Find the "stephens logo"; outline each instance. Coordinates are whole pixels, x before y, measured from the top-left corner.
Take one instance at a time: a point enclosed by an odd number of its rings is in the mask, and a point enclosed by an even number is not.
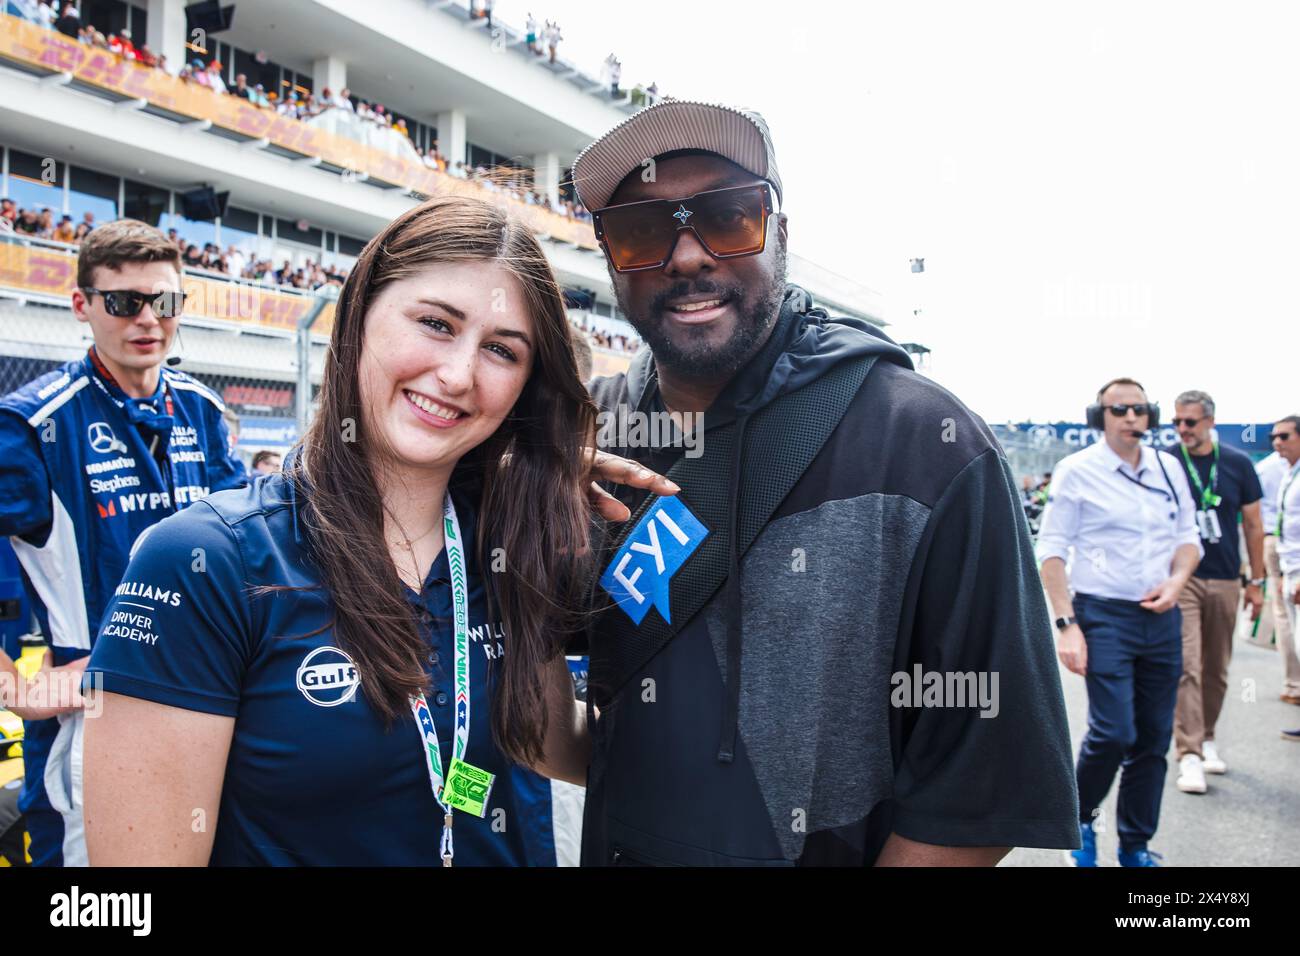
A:
[[[142,483],[137,475],[115,475],[106,479],[94,478],[90,479],[89,486],[92,493],[96,494],[113,493],[128,487],[138,487]]]
[[[107,423],[101,421],[92,423],[87,427],[87,436],[92,450],[99,454],[107,454],[113,452],[127,453],[128,449],[126,445],[117,439],[111,428]]]
[[[320,647],[310,652],[304,659],[296,674],[296,686],[311,703],[324,707],[337,706],[353,699],[360,683],[356,665],[347,654],[335,647]]]

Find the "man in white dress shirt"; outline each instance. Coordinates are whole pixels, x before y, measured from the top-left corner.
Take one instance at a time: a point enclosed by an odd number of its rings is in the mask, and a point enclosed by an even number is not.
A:
[[[1282,484],[1289,475],[1292,465],[1279,449],[1280,444],[1300,444],[1300,431],[1296,419],[1288,418],[1276,423],[1271,432],[1273,452],[1255,466],[1264,495],[1261,501],[1261,513],[1265,536],[1264,551],[1266,572],[1268,576],[1267,595],[1272,610],[1274,635],[1283,673],[1283,684],[1280,697],[1286,703],[1300,706],[1300,662],[1295,649],[1293,632],[1286,607],[1289,597],[1284,588],[1284,581],[1278,557],[1278,497]]]
[[[1300,416],[1289,416],[1275,423],[1271,434],[1273,445],[1288,466],[1282,477],[1276,498],[1277,516],[1274,526],[1276,534],[1276,552],[1284,584],[1280,591],[1285,619],[1293,639],[1296,632],[1297,604],[1300,604],[1300,483],[1297,479],[1300,475]],[[1300,742],[1300,729],[1284,729],[1281,733],[1285,739]]]
[[[1059,659],[1071,671],[1086,677],[1089,703],[1088,729],[1076,763],[1083,847],[1068,854],[1074,866],[1097,866],[1093,819],[1122,764],[1118,806],[1119,863],[1123,866],[1158,866],[1147,846],[1157,828],[1182,663],[1182,643],[1178,597],[1200,561],[1202,550],[1188,481],[1177,459],[1142,444],[1143,437],[1158,424],[1159,407],[1150,404],[1140,383],[1121,377],[1105,384],[1088,410],[1088,425],[1104,433],[1102,440],[1066,458],[1055,469],[1037,543],[1042,578],[1056,617]]]

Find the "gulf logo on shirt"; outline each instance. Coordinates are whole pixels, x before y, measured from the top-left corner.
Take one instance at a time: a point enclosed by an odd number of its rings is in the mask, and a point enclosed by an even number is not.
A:
[[[346,653],[335,647],[326,646],[317,648],[306,655],[296,674],[296,686],[311,703],[324,707],[333,707],[347,702],[353,699],[360,682],[356,665]]]

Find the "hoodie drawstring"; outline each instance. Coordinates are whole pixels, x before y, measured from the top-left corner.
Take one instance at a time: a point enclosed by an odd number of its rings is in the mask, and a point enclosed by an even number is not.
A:
[[[748,414],[737,419],[732,451],[731,488],[728,515],[728,528],[730,551],[730,566],[727,581],[726,619],[727,623],[726,670],[724,693],[724,707],[718,756],[718,762],[731,763],[734,759],[738,720],[743,629],[741,600],[743,579],[740,558],[738,514],[743,447]]]

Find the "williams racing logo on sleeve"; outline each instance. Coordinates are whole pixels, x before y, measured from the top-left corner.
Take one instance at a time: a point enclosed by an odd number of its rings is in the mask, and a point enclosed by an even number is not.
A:
[[[317,648],[306,655],[296,674],[296,686],[311,703],[324,707],[331,707],[346,703],[354,698],[360,682],[357,668],[351,657],[337,647],[325,646]]]
[[[127,580],[118,585],[115,591],[116,604],[112,606],[109,616],[102,624],[101,637],[117,637],[149,646],[157,645],[158,638],[153,619],[160,606],[179,608],[182,602],[182,593],[177,589],[160,587],[149,583]]]
[[[665,621],[671,623],[669,600],[671,579],[708,535],[709,531],[690,511],[680,498],[668,497],[657,500],[627,537],[600,579],[600,584],[636,625],[640,625],[652,604]]]

